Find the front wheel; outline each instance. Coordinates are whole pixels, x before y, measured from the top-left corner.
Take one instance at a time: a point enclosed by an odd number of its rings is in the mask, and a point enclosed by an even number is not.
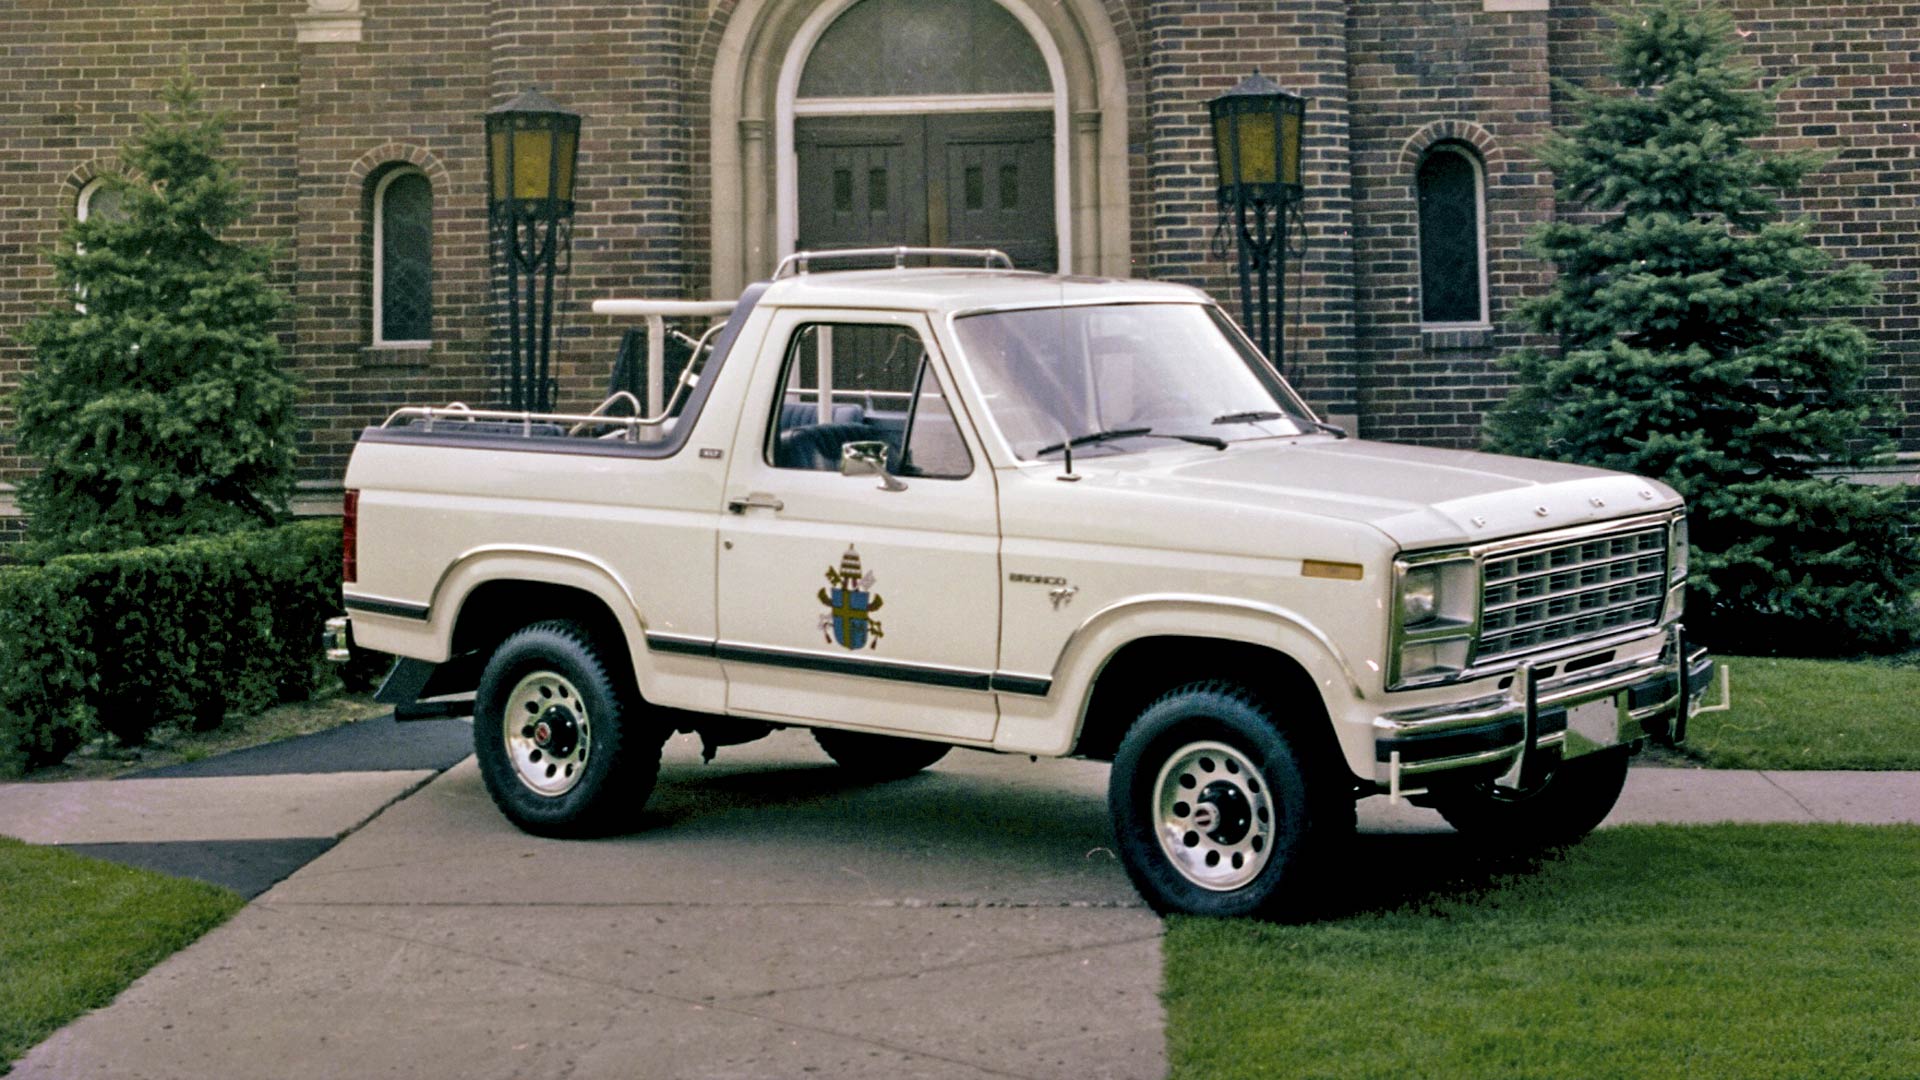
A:
[[[1429,803],[1459,832],[1513,851],[1531,851],[1573,843],[1598,827],[1615,806],[1624,787],[1632,748],[1620,747],[1561,763],[1547,778],[1531,788],[1516,790],[1485,782],[1450,790],[1434,790]]]
[[[1339,784],[1337,776],[1313,773],[1295,734],[1280,727],[1267,706],[1239,687],[1217,681],[1180,686],[1150,705],[1129,729],[1115,756],[1109,784],[1109,802],[1121,860],[1137,890],[1155,911],[1214,916],[1291,916],[1309,913],[1320,890],[1316,879],[1325,853],[1354,828],[1352,786]]]
[[[488,792],[506,817],[527,832],[545,836],[574,837],[610,833],[632,823],[653,789],[667,729],[650,722],[632,681],[610,671],[593,639],[577,623],[551,621],[530,625],[507,638],[488,661],[476,692],[474,720],[475,755]]]

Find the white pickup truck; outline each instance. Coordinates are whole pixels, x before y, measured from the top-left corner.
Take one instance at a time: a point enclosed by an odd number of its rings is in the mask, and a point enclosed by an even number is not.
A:
[[[1204,293],[1171,284],[1017,273],[988,252],[978,266],[808,271],[827,256],[798,256],[740,297],[696,349],[696,363],[651,416],[624,392],[582,416],[408,407],[361,435],[347,471],[345,608],[332,637],[402,657],[382,694],[387,701],[472,692],[477,761],[497,806],[523,829],[549,835],[602,833],[629,824],[654,787],[662,743],[676,730],[699,732],[710,748],[801,725],[839,765],[879,780],[920,771],[951,748],[1108,760],[1116,848],[1140,893],[1157,911],[1277,915],[1300,905],[1352,826],[1357,798],[1385,794],[1434,806],[1459,829],[1522,845],[1567,842],[1596,827],[1619,796],[1629,756],[1647,740],[1678,741],[1712,668],[1680,628],[1688,552],[1683,502],[1661,483],[1593,468],[1354,440],[1321,421]],[[667,313],[674,304],[600,303],[602,312]]]

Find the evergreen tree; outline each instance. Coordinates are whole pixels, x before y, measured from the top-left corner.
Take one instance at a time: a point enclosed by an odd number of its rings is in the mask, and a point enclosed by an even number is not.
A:
[[[23,329],[34,359],[13,400],[20,446],[45,466],[21,485],[21,502],[29,513],[29,557],[119,549],[191,534],[226,531],[282,519],[292,487],[294,383],[280,368],[282,350],[273,326],[288,310],[288,301],[268,280],[270,253],[230,241],[224,234],[248,212],[248,201],[224,152],[225,115],[204,109],[192,80],[183,75],[165,89],[165,110],[148,116],[124,154],[127,177],[108,179],[122,194],[121,211],[69,223],[52,259],[61,297]]]
[[[1592,213],[1544,226],[1532,236],[1533,249],[1559,270],[1551,291],[1520,306],[1521,321],[1560,342],[1558,350],[1525,350],[1512,359],[1516,391],[1489,420],[1489,443],[1496,450],[1620,469],[1662,479],[1688,498],[1692,544],[1690,624],[1725,649],[1835,653],[1903,643],[1915,630],[1920,564],[1901,488],[1864,486],[1828,477],[1885,458],[1887,410],[1863,386],[1874,344],[1846,315],[1874,299],[1878,281],[1862,267],[1837,267],[1809,238],[1804,221],[1781,221],[1777,201],[1822,163],[1817,155],[1765,152],[1750,143],[1770,130],[1780,84],[1761,90],[1757,68],[1737,61],[1732,16],[1699,0],[1657,0],[1614,15],[1618,31],[1612,50],[1617,92],[1575,89],[1581,121],[1547,139],[1541,157],[1554,170],[1561,199]]]

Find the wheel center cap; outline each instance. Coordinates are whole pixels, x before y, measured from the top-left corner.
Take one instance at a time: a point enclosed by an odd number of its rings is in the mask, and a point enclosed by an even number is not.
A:
[[[1235,845],[1246,836],[1252,825],[1252,809],[1246,796],[1238,785],[1222,781],[1214,781],[1202,791],[1196,803],[1193,819],[1195,827],[1209,836],[1214,842],[1225,845]]]
[[[577,720],[570,710],[560,706],[555,706],[548,709],[539,719],[534,726],[532,737],[534,745],[551,757],[564,758],[572,754],[579,743],[579,728]]]

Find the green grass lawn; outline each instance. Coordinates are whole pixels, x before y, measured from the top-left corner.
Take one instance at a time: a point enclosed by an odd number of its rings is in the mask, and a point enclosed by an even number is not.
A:
[[[104,1005],[143,972],[220,923],[244,904],[239,896],[227,890],[0,838],[0,1072],[55,1030],[90,1009]]]
[[[1457,837],[1359,837],[1353,895],[1375,901],[1317,925],[1288,926],[1182,918],[1170,920],[1164,949],[1168,1039],[1173,1076],[1214,1080],[1240,1078],[1642,1080],[1828,1080],[1920,1077],[1920,827],[1732,826],[1607,829],[1561,854],[1530,865],[1477,863]]]
[[[1724,659],[1731,669],[1733,711],[1701,715],[1691,723],[1686,755],[1710,767],[1785,769],[1920,769],[1920,665],[1870,661],[1855,662],[1733,657]],[[1718,701],[1718,688],[1708,695]]]

